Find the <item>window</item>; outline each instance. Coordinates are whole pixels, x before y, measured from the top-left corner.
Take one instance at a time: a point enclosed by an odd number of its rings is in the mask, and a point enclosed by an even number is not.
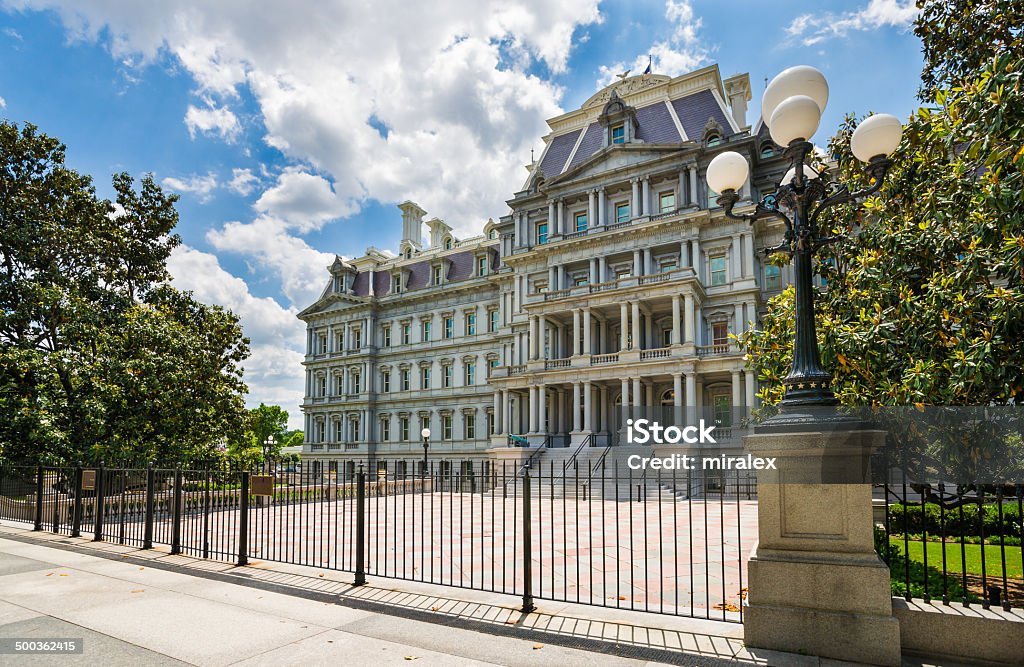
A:
[[[771,157],[774,153],[774,147],[769,144],[762,147],[760,153],[760,157],[765,158]]]
[[[488,233],[488,238],[493,240],[498,238],[498,234],[497,230],[493,229]]]
[[[424,429],[429,428],[430,419],[428,415],[422,415],[420,418],[420,428],[421,432]]]
[[[489,360],[489,372],[488,376],[490,376],[491,372],[499,366],[499,359],[494,358]]]
[[[327,336],[321,333],[318,337],[318,345],[317,349],[319,354],[325,354],[327,351]]]
[[[487,257],[480,257],[477,261],[477,276],[483,276],[487,275]]]
[[[389,393],[391,389],[390,388],[390,371],[384,370],[381,374],[381,387],[382,393]]]
[[[390,418],[382,418],[380,424],[380,436],[382,441],[386,442],[390,440]]]
[[[431,371],[430,367],[426,366],[421,368],[421,389],[426,390],[431,388]]]
[[[627,268],[621,269],[616,269],[615,274],[616,279],[626,278],[631,276],[631,270]]]
[[[709,187],[707,189],[707,204],[708,208],[714,208],[718,206],[717,200],[720,195]]]
[[[442,268],[439,266],[433,268],[433,285],[440,285],[442,281]]]
[[[344,332],[340,333],[337,333],[335,337],[335,349],[339,351],[344,351]]]
[[[620,124],[612,127],[611,130],[611,144],[625,144],[625,130],[624,125]]]
[[[353,349],[358,349],[362,347],[362,343],[361,330],[359,329],[353,329]]]
[[[318,377],[318,396],[327,396],[327,380],[326,376],[322,375]]]
[[[410,370],[406,368],[400,370],[400,391],[410,391]]]
[[[672,343],[672,329],[662,329],[662,343],[663,347],[669,347]]]
[[[449,339],[453,338],[453,317],[449,316],[445,316],[443,322],[444,329],[443,336],[445,339]]]
[[[475,439],[475,415],[469,414],[464,416],[465,434],[465,439],[470,440]]]
[[[409,323],[405,323],[401,325],[401,343],[404,345],[408,345],[410,342],[410,335],[411,327]]]
[[[444,249],[447,250],[451,250],[453,245],[453,241],[450,237],[446,237],[444,241]]]
[[[400,441],[409,441],[409,416],[400,416],[399,419]]]
[[[326,425],[324,420],[318,420],[316,423],[316,442],[325,442],[326,438]]]
[[[777,290],[781,288],[781,273],[780,266],[769,264],[765,266],[765,290]]]
[[[587,213],[579,213],[575,215],[575,232],[581,232],[586,230],[588,226]]]
[[[711,278],[711,285],[713,286],[726,284],[727,280],[726,271],[726,259],[725,255],[718,255],[710,258]]]
[[[659,263],[659,268],[661,273],[665,273],[677,269],[677,262],[673,259],[668,260],[664,260]]]
[[[574,279],[574,286],[579,286],[586,285],[590,282],[587,276],[579,276]]]
[[[712,343],[716,348],[728,345],[728,322],[714,322],[712,325]],[[725,351],[723,350],[715,350],[718,351]]]
[[[443,366],[443,387],[446,388],[453,386],[453,367],[449,364]]]
[[[441,418],[441,424],[442,428],[441,439],[444,441],[450,441],[452,438],[452,415],[448,414],[444,414]]]
[[[722,136],[716,133],[712,133],[707,136],[706,141],[706,146],[710,147],[718,145],[722,143]]]
[[[383,347],[391,347],[391,325],[383,326]]]
[[[492,333],[498,331],[498,317],[499,315],[498,310],[488,310],[488,332]]]
[[[675,201],[675,195],[674,191],[667,191],[659,194],[660,213],[667,213],[675,210],[676,206]]]
[[[427,320],[424,320],[421,325],[422,333],[422,342],[429,342],[431,339],[431,321]]]
[[[536,232],[536,240],[537,244],[542,245],[547,243],[548,239],[548,226],[547,222],[537,223]]]
[[[713,398],[714,416],[716,426],[725,427],[732,427],[731,400],[727,394],[718,395]]]
[[[353,393],[361,393],[361,374],[357,372],[352,374],[352,385]]]
[[[615,205],[616,215],[616,222],[619,223],[628,222],[631,217],[629,203],[619,203]]]
[[[466,313],[465,327],[465,331],[467,336],[476,335],[476,313]]]
[[[403,291],[402,286],[402,278],[401,273],[392,274],[392,284],[394,288],[394,293],[400,293]]]
[[[475,363],[470,362],[465,364],[465,386],[473,386],[475,383]]]

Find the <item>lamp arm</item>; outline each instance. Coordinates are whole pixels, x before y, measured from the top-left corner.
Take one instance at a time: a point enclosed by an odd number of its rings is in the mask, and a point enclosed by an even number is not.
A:
[[[875,180],[871,185],[851,193],[847,185],[841,185],[830,195],[823,200],[815,209],[810,218],[811,224],[816,227],[818,216],[828,208],[841,204],[852,202],[874,194],[879,191],[883,184],[886,174],[893,162],[887,157],[880,157],[872,160],[865,169],[868,176]]]

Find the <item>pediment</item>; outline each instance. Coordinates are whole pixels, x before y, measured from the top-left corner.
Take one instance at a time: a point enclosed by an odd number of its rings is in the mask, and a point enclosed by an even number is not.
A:
[[[300,312],[297,316],[301,319],[314,315],[342,311],[358,306],[364,305],[367,301],[366,297],[361,297],[348,294],[329,292],[323,296],[316,302]]]
[[[558,185],[575,180],[581,180],[607,172],[664,158],[668,154],[689,150],[695,144],[691,141],[678,144],[632,144],[608,146],[599,150],[572,168],[553,178],[546,181],[545,186]]]

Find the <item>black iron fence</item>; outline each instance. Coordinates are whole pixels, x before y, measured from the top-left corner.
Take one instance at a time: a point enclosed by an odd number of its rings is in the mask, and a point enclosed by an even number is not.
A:
[[[747,559],[756,538],[756,488],[749,477],[731,470],[703,484],[672,471],[636,472],[611,460],[595,467],[567,466],[551,461],[524,468],[520,461],[433,460],[425,470],[421,461],[373,461],[354,466],[334,461],[304,460],[301,466],[268,465],[258,470],[157,468],[6,466],[0,470],[0,518],[29,523],[35,528],[145,548],[161,543],[177,553],[244,564],[253,560],[276,561],[353,572],[358,584],[370,575],[519,595],[525,609],[533,608],[535,598],[741,622]]]
[[[1001,607],[1006,610],[1024,606],[1024,484],[921,484],[904,480],[879,486],[875,504],[883,516],[876,516],[876,523],[885,527],[876,529],[876,549],[890,567],[893,596],[967,605],[977,604],[984,608]]]

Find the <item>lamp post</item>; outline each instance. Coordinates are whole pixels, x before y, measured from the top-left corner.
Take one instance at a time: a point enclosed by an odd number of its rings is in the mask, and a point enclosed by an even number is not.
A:
[[[889,156],[899,144],[903,128],[898,119],[888,114],[873,115],[859,125],[853,135],[851,145],[854,155],[865,164],[865,172],[874,181],[867,187],[852,193],[846,185],[825,181],[808,163],[814,146],[809,140],[817,129],[828,98],[828,85],[821,72],[810,66],[798,66],[787,69],[775,77],[765,90],[762,102],[762,116],[768,123],[772,139],[787,148],[785,154],[792,164],[775,191],[762,197],[751,214],[735,214],[733,209],[739,198],[737,191],[747,182],[749,167],[744,156],[731,151],[718,154],[707,167],[707,186],[721,194],[717,201],[724,209],[727,217],[752,223],[759,218],[776,217],[783,221],[786,231],[782,244],[765,250],[766,255],[781,253],[789,255],[794,265],[796,297],[794,351],[791,371],[784,381],[785,395],[778,414],[767,421],[764,426],[789,428],[817,424],[824,420],[846,420],[824,409],[838,404],[831,387],[832,376],[822,367],[816,336],[814,304],[812,257],[819,249],[844,237],[829,235],[827,226],[819,228],[820,215],[834,206],[868,196],[878,191],[891,164]]]
[[[421,431],[424,455],[423,460],[423,477],[426,478],[427,474],[427,468],[428,462],[427,458],[429,445],[429,440],[431,433],[430,428],[423,428]]]
[[[273,447],[276,443],[276,440],[273,435],[268,435],[268,436],[263,443],[264,447],[264,458],[268,464],[270,463],[269,458],[269,453]]]

